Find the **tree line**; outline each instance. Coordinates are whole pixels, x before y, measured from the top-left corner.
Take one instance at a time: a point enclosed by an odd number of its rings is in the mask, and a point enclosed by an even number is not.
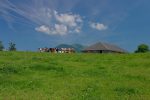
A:
[[[16,44],[12,42],[9,43],[8,51],[16,51],[17,49],[16,48]],[[3,44],[1,40],[0,43],[0,51],[4,51],[4,49],[6,49]]]

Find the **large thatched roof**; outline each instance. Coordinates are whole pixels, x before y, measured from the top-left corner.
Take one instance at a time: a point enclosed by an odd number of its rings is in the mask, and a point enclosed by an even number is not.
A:
[[[119,52],[123,53],[127,52],[123,49],[115,45],[107,43],[99,42],[97,43],[92,45],[84,49],[83,51],[92,51],[103,50],[108,51]]]

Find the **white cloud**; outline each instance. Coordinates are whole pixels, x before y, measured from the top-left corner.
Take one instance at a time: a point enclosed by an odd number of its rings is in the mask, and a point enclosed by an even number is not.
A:
[[[57,35],[55,34],[60,35],[66,35],[70,33],[80,33],[82,28],[81,26],[83,21],[81,17],[81,16],[73,14],[64,13],[62,14],[57,13],[59,12],[54,11],[53,16],[54,14],[53,18],[51,15],[50,18],[53,19],[54,22],[49,25],[49,26],[51,26],[51,28],[49,27],[48,26],[48,25],[41,25],[40,27],[35,28],[36,31],[48,34],[49,35]]]
[[[81,31],[81,27],[77,27],[77,29],[76,27],[74,31],[77,33],[80,33]]]
[[[105,30],[108,28],[107,26],[101,23],[92,23],[94,22],[90,23],[90,27],[92,28],[100,31]]]
[[[66,26],[62,24],[55,24],[55,31],[56,35],[57,33],[61,35],[66,35],[68,33],[67,26]]]
[[[66,35],[68,32],[67,26],[66,26],[62,24],[55,24],[54,28],[53,26],[52,28],[47,26],[43,25],[39,27],[35,28],[36,31],[44,33],[50,35]]]
[[[44,25],[41,26],[34,29],[36,30],[36,31],[48,34],[51,34],[51,32],[50,28]]]
[[[50,27],[51,25],[51,28],[49,27],[45,24],[46,25],[42,25],[39,27],[35,28],[36,31],[48,34],[49,35],[66,35],[70,33],[80,33],[82,27],[81,26],[81,25],[83,21],[80,15],[70,14],[66,13],[60,14],[56,11],[52,11],[54,12],[53,14],[53,18],[51,14],[50,13],[50,17],[54,22],[49,25]],[[51,12],[50,10],[49,12]]]
[[[81,23],[82,21],[82,20],[81,16],[77,15],[70,14],[66,13],[62,14],[58,14],[58,12],[54,11],[55,17],[58,22],[66,25],[70,27],[75,27],[79,24],[77,23]]]

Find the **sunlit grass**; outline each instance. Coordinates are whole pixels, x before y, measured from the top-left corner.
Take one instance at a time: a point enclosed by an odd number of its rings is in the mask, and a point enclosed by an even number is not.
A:
[[[0,100],[149,100],[150,96],[150,53],[142,54],[121,54],[123,55],[117,54],[55,54],[43,53],[21,52],[0,52]]]

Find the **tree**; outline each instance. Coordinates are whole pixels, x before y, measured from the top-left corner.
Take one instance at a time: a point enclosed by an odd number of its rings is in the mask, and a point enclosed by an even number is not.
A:
[[[0,51],[3,51],[4,47],[2,41],[0,41]]]
[[[144,53],[149,51],[149,49],[148,45],[144,44],[140,44],[135,52],[136,53]]]
[[[9,51],[16,51],[16,44],[12,42],[10,42],[9,45]]]

